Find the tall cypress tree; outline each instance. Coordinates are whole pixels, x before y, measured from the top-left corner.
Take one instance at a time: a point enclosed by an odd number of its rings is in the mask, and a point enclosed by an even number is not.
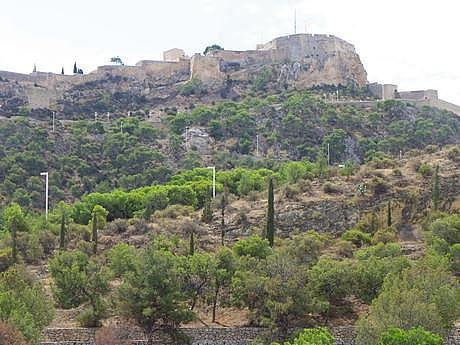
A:
[[[225,245],[224,241],[225,235],[225,213],[229,202],[228,197],[229,192],[228,189],[227,185],[225,185],[224,188],[223,192],[220,197],[219,204],[219,205],[221,209],[221,243],[223,247]]]
[[[190,233],[190,240],[189,247],[190,245],[189,251],[189,255],[194,255],[195,251],[195,247],[194,234],[194,230],[192,229]]]
[[[76,74],[78,73],[77,65],[75,61],[73,69],[73,73]]]
[[[390,227],[392,226],[392,214],[391,205],[391,201],[388,201],[387,212],[387,226]]]
[[[17,263],[17,224],[15,219],[14,218],[11,224],[12,243],[12,254],[13,262],[16,263]]]
[[[61,70],[61,74],[64,75],[64,67],[62,67]]]
[[[208,194],[206,198],[202,214],[202,221],[206,223],[210,223],[213,219],[213,213],[212,209],[210,193],[208,191]]]
[[[92,234],[93,250],[93,254],[97,254],[98,239],[97,222],[97,216],[96,212],[93,212],[92,223]]]
[[[61,216],[61,220],[60,235],[60,248],[61,250],[65,250],[66,244],[66,229],[65,220],[65,216],[64,211]]]
[[[271,176],[269,180],[268,191],[268,207],[267,214],[266,233],[266,237],[268,240],[271,247],[273,247],[274,243],[275,223],[274,197],[274,194],[273,179]]]
[[[439,171],[439,165],[437,165],[435,171],[433,178],[432,197],[433,209],[438,212],[440,200],[440,190]]]

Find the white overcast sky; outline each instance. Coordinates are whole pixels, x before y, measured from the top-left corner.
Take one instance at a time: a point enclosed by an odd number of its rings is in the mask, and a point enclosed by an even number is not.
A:
[[[297,32],[321,33],[334,34],[354,44],[367,70],[369,80],[398,84],[400,90],[438,88],[441,98],[460,104],[460,67],[459,22],[460,4],[459,0],[387,0],[383,1],[361,0],[128,0],[0,0],[0,69],[26,73],[30,73],[35,62],[40,71],[51,71],[59,73],[62,65],[70,73],[75,60],[87,73],[100,65],[107,64],[111,56],[118,55],[128,64],[133,64],[142,59],[161,59],[162,51],[175,47],[183,48],[189,55],[202,51],[206,45],[217,43],[228,49],[240,50],[253,49],[256,44],[294,31],[294,10],[297,10]]]

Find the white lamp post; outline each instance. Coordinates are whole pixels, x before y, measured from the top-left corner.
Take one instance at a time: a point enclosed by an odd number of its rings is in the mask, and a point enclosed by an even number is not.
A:
[[[46,183],[45,190],[45,214],[46,222],[48,219],[48,203],[49,187],[48,176],[48,172],[44,172],[40,173],[40,176],[45,176],[45,185]]]
[[[211,166],[206,168],[211,169],[212,169],[213,173],[213,198],[215,198],[216,194],[216,170],[215,166]]]

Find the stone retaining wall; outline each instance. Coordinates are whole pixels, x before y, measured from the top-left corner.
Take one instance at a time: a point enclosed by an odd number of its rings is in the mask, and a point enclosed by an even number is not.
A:
[[[182,330],[192,339],[192,345],[247,345],[258,336],[265,333],[267,329],[259,328],[186,328]],[[44,331],[43,340],[39,345],[94,345],[94,340],[96,329],[76,328],[51,328]],[[355,328],[351,326],[333,328],[331,332],[335,335],[337,345],[354,345],[354,339],[356,335]],[[137,328],[127,330],[127,338],[137,340],[132,340],[132,345],[146,345],[147,343],[142,333]],[[460,328],[455,328],[445,342],[445,345],[460,345]],[[154,345],[167,345],[171,344],[164,335],[157,334],[154,339]]]

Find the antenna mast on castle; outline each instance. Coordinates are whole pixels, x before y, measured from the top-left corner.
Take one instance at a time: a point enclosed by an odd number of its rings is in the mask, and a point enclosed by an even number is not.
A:
[[[296,14],[296,10],[295,8],[294,17],[294,34],[298,33],[297,32],[297,21]]]

